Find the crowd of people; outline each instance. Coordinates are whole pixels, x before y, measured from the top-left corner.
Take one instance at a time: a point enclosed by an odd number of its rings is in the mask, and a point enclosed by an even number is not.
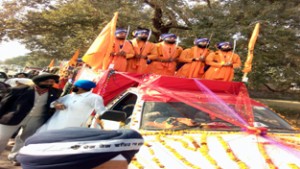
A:
[[[57,130],[70,127],[89,127],[88,120],[95,111],[97,117],[99,117],[105,110],[102,97],[91,92],[91,89],[97,86],[95,82],[88,80],[78,80],[75,82],[70,82],[74,79],[72,75],[77,72],[74,69],[71,71],[67,69],[61,72],[61,76],[54,74],[58,72],[49,69],[48,71],[41,71],[39,74],[30,76],[26,73],[17,73],[14,78],[10,78],[5,82],[7,90],[6,94],[1,98],[0,107],[0,154],[4,151],[9,140],[14,137],[14,145],[8,158],[15,165],[20,165],[16,158],[20,149],[24,146],[25,140],[34,134],[51,130]]]
[[[18,164],[16,157],[19,151],[24,145],[24,141],[35,133],[72,127],[89,127],[88,120],[92,113],[96,113],[96,117],[101,116],[105,109],[102,97],[91,92],[91,89],[97,85],[93,82],[88,80],[79,80],[74,82],[77,70],[83,63],[79,59],[77,64],[73,70],[65,69],[61,70],[57,69],[49,69],[39,72],[20,73],[16,74],[14,78],[8,79],[5,83],[7,89],[6,94],[0,98],[0,153],[3,152],[9,140],[15,134],[15,144],[8,158],[16,164]],[[113,50],[110,54],[106,69],[112,68],[117,71],[146,74],[155,74],[188,78],[195,78],[228,81],[232,81],[234,74],[234,69],[240,67],[241,63],[239,55],[234,52],[232,43],[228,42],[221,42],[217,44],[217,51],[213,51],[209,50],[210,40],[204,37],[198,38],[194,40],[194,46],[190,48],[184,49],[178,45],[177,36],[170,33],[161,35],[160,42],[155,44],[149,41],[152,32],[147,29],[141,28],[134,32],[134,40],[126,40],[128,33],[126,29],[118,28],[115,33],[115,39]],[[94,122],[99,122],[99,120],[94,120]]]

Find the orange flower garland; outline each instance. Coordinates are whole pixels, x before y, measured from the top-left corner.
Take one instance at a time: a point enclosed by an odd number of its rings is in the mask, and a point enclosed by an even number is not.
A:
[[[223,138],[221,135],[236,134],[242,133],[231,131],[233,132],[221,131],[223,132],[191,130],[177,131],[165,130],[167,131],[141,131],[142,136],[148,136],[149,139],[144,144],[148,149],[149,155],[153,158],[149,158],[156,164],[158,168],[166,168],[156,156],[155,152],[151,144],[157,142],[166,148],[166,149],[186,166],[195,169],[200,169],[200,167],[193,164],[174,148],[172,146],[169,141],[171,140],[176,142],[182,145],[182,147],[188,150],[193,151],[199,152],[213,167],[217,169],[221,169],[217,162],[209,153],[209,148],[207,144],[207,136],[216,136],[219,141],[223,147],[230,159],[236,162],[240,169],[248,169],[249,167],[235,155],[227,142]],[[295,145],[294,148],[298,148],[299,141],[295,139],[298,139],[300,135],[298,134],[278,134],[268,133],[268,136],[279,139],[289,145]],[[261,143],[257,143],[259,151],[270,169],[276,169],[278,168],[274,163],[267,153],[265,149],[265,145],[271,143]],[[143,169],[144,167],[136,158],[130,163],[139,169]],[[192,136],[194,134],[201,134],[201,137],[199,141],[195,140],[196,137]],[[296,164],[288,164],[289,167],[293,169],[299,168]],[[294,137],[296,136],[297,138],[288,138],[290,137]],[[143,159],[143,157],[140,158]]]
[[[135,156],[131,161],[131,164],[137,168],[138,169],[144,169],[143,165],[138,162]]]
[[[258,143],[258,148],[261,154],[265,160],[265,161],[268,165],[270,169],[278,169],[277,165],[276,167],[272,160],[267,153],[264,147],[264,144],[266,143],[259,143],[258,141],[257,145]]]
[[[220,165],[219,167],[218,165],[214,158],[212,158],[209,154],[209,150],[207,144],[207,136],[208,135],[204,134],[202,136],[201,134],[200,144],[201,146],[199,150],[198,148],[198,152],[200,152],[213,166],[217,169],[221,169]]]
[[[292,164],[288,164],[288,166],[292,169],[300,169],[300,167],[296,166],[298,165]]]
[[[195,169],[200,169],[202,168],[198,167],[191,163],[177,151],[173,148],[171,146],[167,145],[165,141],[160,137],[159,140],[160,143],[165,146],[165,148],[169,150],[176,158],[182,161],[185,165],[189,167],[193,167]],[[184,144],[185,147],[187,147],[187,144]],[[183,143],[185,142],[180,142]],[[180,141],[182,141],[181,139]]]
[[[236,162],[237,162],[238,165],[240,169],[248,169],[249,167],[243,162],[239,159],[238,158],[233,152],[228,143],[226,142],[225,141],[221,136],[217,136],[217,138],[225,150],[230,159]]]

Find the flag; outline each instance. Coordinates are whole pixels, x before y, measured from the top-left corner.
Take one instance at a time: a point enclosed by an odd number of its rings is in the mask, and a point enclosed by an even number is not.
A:
[[[116,29],[116,24],[118,16],[118,12],[117,11],[114,15],[113,19],[105,26],[101,32],[87,51],[84,55],[82,59],[85,63],[92,67],[94,70],[101,69],[107,69],[108,67],[110,54],[113,49],[113,45],[115,36],[114,34]]]
[[[48,66],[50,68],[54,67],[54,60],[53,58]]]
[[[248,44],[248,53],[247,58],[244,64],[244,67],[243,72],[246,73],[250,72],[252,67],[253,53],[255,44],[259,33],[260,23],[257,23],[255,26],[255,27],[251,36],[250,40]]]
[[[75,67],[77,62],[78,57],[80,52],[79,49],[74,53],[74,54],[70,60],[69,59],[68,66],[70,66]]]

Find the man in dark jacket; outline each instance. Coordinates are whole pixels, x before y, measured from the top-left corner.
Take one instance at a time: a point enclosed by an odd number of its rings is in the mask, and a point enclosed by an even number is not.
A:
[[[53,84],[59,80],[59,76],[51,74],[43,74],[36,76],[32,79],[35,84],[34,86],[25,86],[13,88],[11,90],[0,102],[0,153],[4,150],[11,136],[20,128],[21,129],[15,140],[15,144],[9,157],[10,160],[15,160],[15,157],[20,148],[23,146],[25,140],[35,132],[51,115],[50,103],[58,98],[61,92],[59,90],[52,88]]]

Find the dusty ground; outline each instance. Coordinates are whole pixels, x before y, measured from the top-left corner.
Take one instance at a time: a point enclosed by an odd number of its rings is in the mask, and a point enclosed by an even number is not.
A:
[[[19,166],[13,166],[11,162],[7,159],[8,154],[10,151],[12,147],[12,143],[14,142],[10,142],[6,148],[6,150],[1,154],[0,159],[0,169],[21,169],[21,167]]]

